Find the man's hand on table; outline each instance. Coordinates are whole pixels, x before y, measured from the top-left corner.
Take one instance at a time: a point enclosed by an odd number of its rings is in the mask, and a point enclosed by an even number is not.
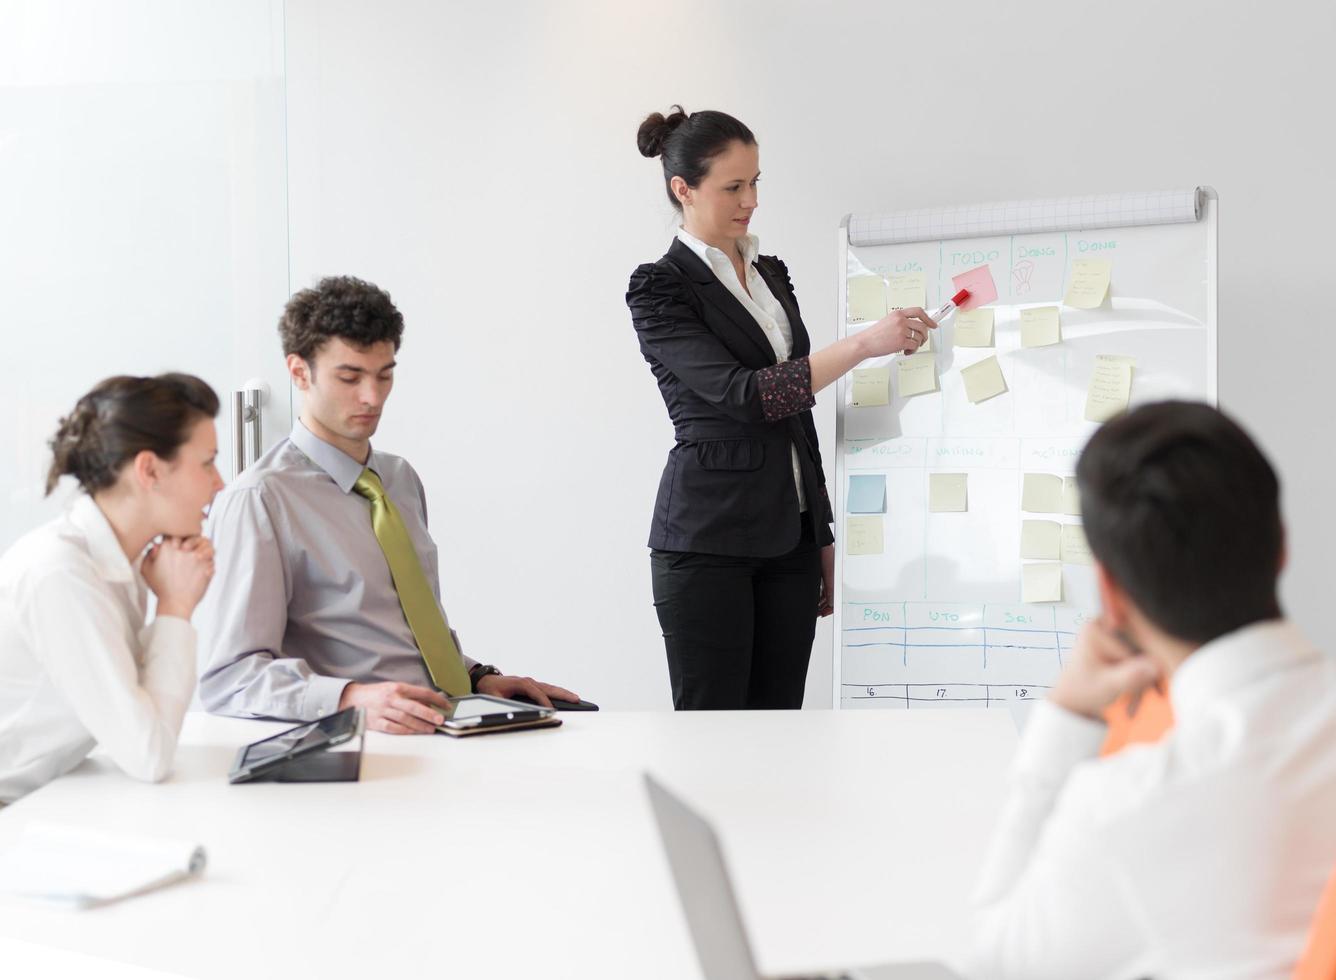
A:
[[[477,681],[477,692],[497,697],[510,698],[524,696],[543,707],[552,708],[551,698],[575,702],[580,702],[579,696],[573,692],[557,686],[537,681],[532,678],[500,674],[490,674]]]
[[[367,730],[394,734],[432,734],[444,719],[443,710],[449,707],[444,695],[432,689],[399,682],[365,683],[352,682],[345,687],[339,701],[339,709],[356,706],[364,709]]]

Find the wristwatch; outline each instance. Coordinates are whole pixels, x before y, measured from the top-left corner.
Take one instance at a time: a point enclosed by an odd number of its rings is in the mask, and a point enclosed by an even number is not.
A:
[[[501,675],[502,673],[497,667],[487,664],[478,663],[468,670],[473,693],[477,694],[479,681],[486,676],[495,675]]]

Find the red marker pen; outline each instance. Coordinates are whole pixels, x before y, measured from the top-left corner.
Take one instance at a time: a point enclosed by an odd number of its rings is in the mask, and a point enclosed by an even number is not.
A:
[[[959,304],[964,302],[971,295],[967,289],[961,289],[946,303],[932,313],[927,315],[936,323],[940,324],[941,320],[956,310]],[[917,338],[913,327],[911,325],[910,332]],[[907,349],[904,353],[908,355],[914,352]]]
[[[969,291],[965,289],[961,289],[949,301],[929,315],[934,322],[940,323],[941,319],[955,311],[961,303],[968,299],[970,295]]]

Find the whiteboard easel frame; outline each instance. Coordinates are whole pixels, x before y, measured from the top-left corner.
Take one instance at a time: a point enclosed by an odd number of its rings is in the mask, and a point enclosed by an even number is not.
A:
[[[835,475],[832,500],[835,529],[835,588],[832,637],[832,708],[842,710],[843,595],[845,544],[845,522],[840,518],[844,512],[845,462],[843,449],[845,434],[846,388],[849,373],[837,379]],[[1203,184],[1200,188],[1202,208],[1199,220],[1203,224],[1207,245],[1207,318],[1206,327],[1207,335],[1206,402],[1218,406],[1218,195],[1213,187]],[[847,336],[847,285],[849,261],[849,224],[853,214],[846,214],[841,220],[837,233],[837,340]]]

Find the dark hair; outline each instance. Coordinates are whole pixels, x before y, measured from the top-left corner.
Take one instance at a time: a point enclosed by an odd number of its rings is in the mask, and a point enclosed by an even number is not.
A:
[[[1243,429],[1216,408],[1200,403],[1169,401],[1146,405],[1109,421],[1092,436],[1076,467],[1085,532],[1093,554],[1153,624],[1178,639],[1201,644],[1252,623],[1281,616],[1276,591],[1283,545],[1278,479],[1267,459]]]
[[[197,376],[171,372],[154,377],[115,376],[102,381],[78,400],[73,411],[62,419],[49,445],[54,455],[45,490],[49,496],[62,475],[73,475],[85,491],[91,494],[114,485],[123,466],[143,451],[149,451],[166,460],[172,460],[180,446],[188,440],[193,426],[199,419],[216,417],[220,401],[211,387]]]
[[[667,195],[671,204],[680,210],[681,205],[672,191],[671,179],[680,175],[689,187],[695,188],[708,173],[713,159],[725,150],[731,142],[739,141],[746,145],[755,145],[756,141],[751,130],[734,117],[720,111],[708,110],[687,114],[680,105],[674,105],[668,116],[655,112],[646,117],[637,130],[637,143],[640,153],[646,157],[661,156]]]
[[[290,298],[278,323],[284,354],[297,354],[310,363],[317,352],[332,338],[343,339],[361,350],[383,341],[390,341],[398,351],[403,333],[403,316],[394,305],[388,292],[369,282],[350,276],[326,277],[313,288],[299,291]]]

